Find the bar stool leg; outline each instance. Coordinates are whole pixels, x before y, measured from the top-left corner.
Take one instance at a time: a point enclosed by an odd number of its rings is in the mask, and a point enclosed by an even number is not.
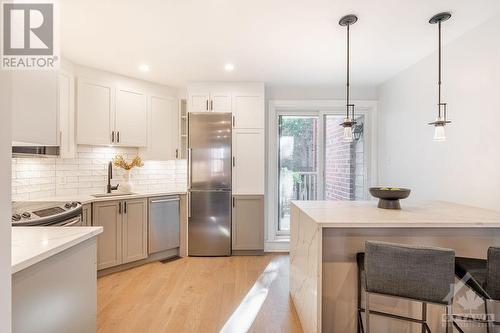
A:
[[[488,312],[488,305],[487,303],[488,301],[485,297],[484,301],[485,315],[486,322],[487,320],[486,327],[486,332],[489,333],[490,333],[490,318]]]
[[[421,333],[427,333],[427,304],[426,302],[422,302],[422,321]]]
[[[365,333],[370,333],[370,309],[369,302],[370,294],[369,292],[365,292],[365,303],[366,301],[365,308]]]
[[[447,305],[446,308],[446,333],[453,333],[453,326],[452,324],[453,320],[451,317],[453,312],[452,311],[452,305]]]
[[[362,306],[361,301],[362,295],[361,276],[362,273],[360,268],[358,266],[358,286],[357,305],[357,332],[360,333],[364,333],[362,318],[362,312],[361,310]]]

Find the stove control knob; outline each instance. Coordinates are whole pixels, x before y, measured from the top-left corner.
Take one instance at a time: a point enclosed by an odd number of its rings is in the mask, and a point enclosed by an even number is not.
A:
[[[12,221],[20,221],[21,219],[21,215],[19,214],[15,214],[13,215],[12,216]]]
[[[72,202],[71,205],[73,208],[77,207],[78,206],[78,202]]]
[[[22,212],[22,217],[27,219],[31,217],[31,214],[28,212],[24,212],[23,214]]]
[[[65,204],[65,208],[69,209],[70,208],[72,207],[72,204],[68,202],[68,203]]]

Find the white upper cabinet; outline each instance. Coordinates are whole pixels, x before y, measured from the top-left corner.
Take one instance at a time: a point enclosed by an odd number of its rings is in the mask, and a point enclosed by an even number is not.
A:
[[[226,88],[213,88],[210,94],[210,111],[217,112],[232,112],[232,95],[230,90]]]
[[[265,108],[264,101],[264,88],[262,84],[261,86],[249,87],[245,89],[239,89],[233,93],[233,125],[235,129],[263,129],[265,126],[265,116],[264,112]]]
[[[233,188],[232,190],[234,195],[264,194],[265,170],[265,135],[263,129],[255,129],[251,130],[235,130],[233,133]]]
[[[74,158],[76,154],[75,129],[75,118],[74,95],[74,77],[72,73],[65,71],[61,71],[59,74],[58,86],[59,112],[60,136],[60,158]]]
[[[210,92],[202,88],[194,88],[189,90],[188,104],[188,108],[189,112],[205,112],[209,111],[210,103]]]
[[[232,95],[231,91],[228,87],[209,85],[196,85],[188,88],[188,112],[232,112]]]
[[[14,71],[12,75],[12,140],[14,144],[31,144],[53,146],[59,145],[58,106],[58,71]]]
[[[144,92],[115,86],[114,84],[101,82],[85,78],[78,78],[77,95],[77,143],[89,145],[115,145],[135,147],[146,147],[148,139],[147,126],[147,96]]]
[[[141,154],[145,159],[154,160],[170,160],[175,159],[179,156],[178,145],[178,134],[179,122],[177,102],[176,98],[151,96],[149,100],[148,123],[148,143],[147,148],[141,150]]]
[[[143,147],[147,146],[147,115],[146,94],[128,89],[116,88],[116,101],[115,124],[115,144],[126,146]]]
[[[90,80],[79,78],[77,89],[77,144],[98,145],[108,144],[112,143],[112,128],[115,125],[111,122],[114,117],[114,112],[115,98],[114,89],[110,84],[102,83]]]

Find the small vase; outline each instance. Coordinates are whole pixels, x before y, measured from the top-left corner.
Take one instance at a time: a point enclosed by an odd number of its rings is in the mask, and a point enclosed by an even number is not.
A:
[[[131,193],[132,191],[132,184],[130,181],[130,170],[126,170],[124,174],[123,175],[123,181],[120,185],[120,191],[126,193]]]

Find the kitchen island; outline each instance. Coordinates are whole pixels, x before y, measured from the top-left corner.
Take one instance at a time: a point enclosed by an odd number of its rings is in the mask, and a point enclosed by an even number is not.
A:
[[[403,209],[399,211],[378,209],[376,201],[294,201],[291,206],[290,279],[290,293],[302,325],[304,332],[333,332],[356,333],[357,311],[357,276],[356,253],[364,251],[365,240],[372,240],[415,245],[444,247],[454,249],[457,256],[486,258],[488,246],[500,246],[500,212],[493,211],[445,202],[429,202],[417,204],[402,203]],[[417,303],[395,299],[379,298],[374,297],[373,306],[384,311],[417,317],[421,316]],[[384,318],[373,317],[373,332],[411,332],[409,324]],[[443,308],[430,306],[428,317],[432,328],[439,327]]]
[[[78,332],[96,332],[97,280],[96,236],[104,231],[102,227],[12,227],[12,318],[13,332],[39,333]]]

